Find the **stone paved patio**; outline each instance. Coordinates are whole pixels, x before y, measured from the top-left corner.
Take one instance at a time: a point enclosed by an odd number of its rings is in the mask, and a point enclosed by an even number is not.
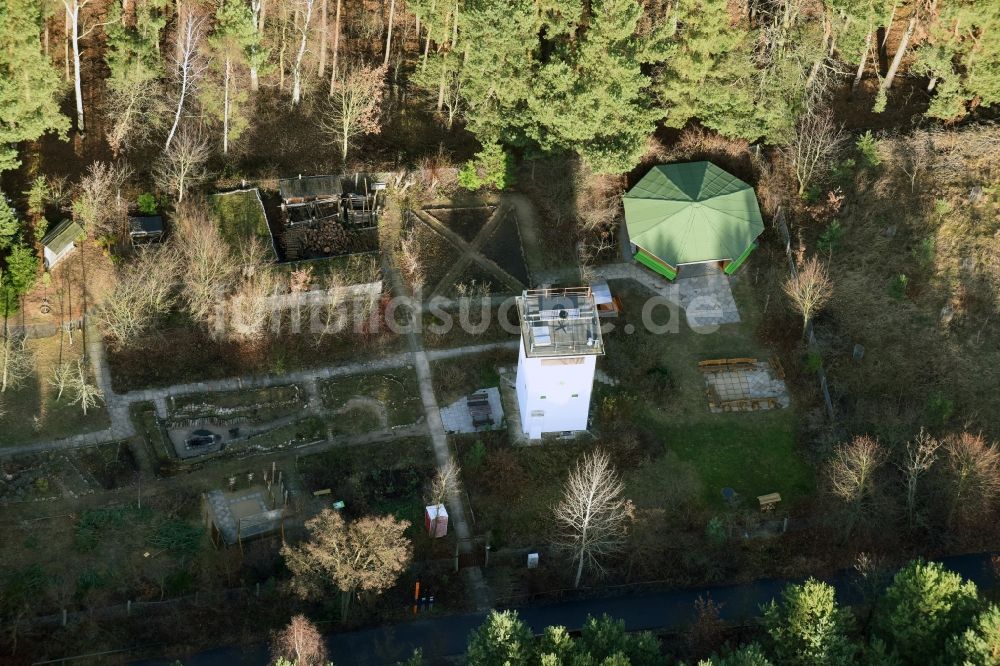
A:
[[[790,399],[785,382],[774,375],[770,367],[765,364],[759,364],[754,368],[737,368],[705,373],[705,379],[709,392],[709,409],[714,413],[734,411],[751,411],[776,408],[784,408],[790,406]]]
[[[619,279],[630,279],[635,280],[666,300],[678,306],[685,311],[689,325],[696,330],[720,325],[740,322],[740,315],[732,293],[728,276],[720,272],[696,277],[680,278],[671,282],[652,272],[632,263],[619,263],[594,267],[593,272],[598,277],[610,280]]]
[[[472,419],[467,404],[467,395],[450,405],[441,409],[440,413],[445,430],[449,433],[474,433],[478,430],[473,426]],[[490,405],[493,422],[493,429],[498,429],[504,427],[504,414],[499,389],[495,387],[480,389],[474,392],[482,392],[486,393]]]

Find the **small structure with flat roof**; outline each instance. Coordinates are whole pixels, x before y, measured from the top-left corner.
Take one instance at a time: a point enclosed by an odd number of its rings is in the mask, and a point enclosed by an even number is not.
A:
[[[517,300],[521,329],[521,338],[516,385],[522,430],[531,439],[539,439],[544,433],[581,431],[586,429],[597,357],[605,352],[594,295],[589,287],[570,288],[526,290]]]
[[[60,261],[75,249],[77,242],[85,236],[83,228],[75,222],[70,220],[63,220],[42,239],[45,268],[50,270]]]
[[[164,228],[162,216],[131,216],[128,218],[129,226],[129,235],[133,244],[144,243],[155,243],[161,241],[164,233]]]

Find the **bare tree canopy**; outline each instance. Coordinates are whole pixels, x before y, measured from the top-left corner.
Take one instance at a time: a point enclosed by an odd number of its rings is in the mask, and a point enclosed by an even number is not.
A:
[[[848,443],[838,446],[828,468],[829,480],[833,494],[848,505],[849,514],[846,524],[846,533],[850,533],[860,517],[869,507],[876,491],[876,473],[886,460],[887,455],[876,439],[866,435],[856,437]]]
[[[602,560],[623,548],[629,512],[629,503],[621,497],[624,487],[612,465],[609,456],[604,451],[598,450],[584,456],[571,472],[565,486],[562,499],[553,510],[558,529],[555,541],[557,546],[570,552],[577,567],[573,586],[578,587],[585,568],[604,573],[604,566]]]
[[[786,279],[783,285],[783,289],[797,312],[803,317],[803,331],[807,329],[810,321],[826,304],[832,296],[833,285],[826,268],[816,257],[812,257],[800,265],[797,270]]]
[[[118,269],[114,275],[112,288],[107,292],[97,314],[97,320],[106,335],[120,345],[128,344],[149,329],[156,317],[166,313],[176,300],[176,290],[180,266],[179,257],[172,244],[167,244],[154,250],[141,250],[134,259]]]
[[[917,506],[918,484],[921,479],[932,467],[937,460],[941,442],[928,434],[925,429],[921,429],[920,433],[912,440],[907,442],[905,454],[899,469],[903,472],[906,494],[906,507],[908,520],[911,527],[915,526],[917,515]]]
[[[18,388],[25,379],[32,374],[34,364],[34,359],[30,351],[26,346],[24,336],[12,334],[5,334],[0,340],[0,393],[6,392],[8,388]]]
[[[345,621],[351,600],[359,592],[379,594],[394,585],[400,575],[409,565],[412,559],[412,545],[404,534],[410,523],[391,516],[373,516],[360,518],[349,523],[337,511],[326,509],[305,524],[311,538],[296,546],[286,546],[281,550],[292,576],[291,588],[303,598],[312,598],[321,594],[331,585],[342,593],[341,619]]]
[[[815,108],[810,110],[801,117],[795,127],[788,145],[782,148],[782,152],[794,172],[799,185],[798,194],[803,195],[816,179],[825,173],[833,163],[844,142],[843,130],[836,124],[828,110],[821,108]]]
[[[325,645],[322,636],[314,624],[303,615],[299,614],[293,617],[285,628],[275,633],[272,643],[272,656],[276,662],[283,660],[293,666],[324,666],[328,663]]]
[[[217,313],[217,306],[230,287],[238,269],[237,263],[217,227],[207,214],[203,202],[187,202],[178,209],[176,219],[176,235],[179,241],[179,250],[184,267],[182,275],[182,295],[188,310],[194,320],[206,326],[213,326]]]
[[[200,184],[209,175],[206,166],[210,153],[208,141],[199,132],[185,127],[154,164],[154,176],[158,184],[164,189],[173,192],[179,202],[183,201],[188,190]]]
[[[322,129],[341,150],[342,160],[346,162],[349,149],[357,137],[380,133],[382,124],[382,100],[385,90],[386,67],[361,66],[348,69],[342,72],[333,84],[324,117],[321,122]]]
[[[106,235],[118,236],[124,233],[127,216],[127,203],[123,190],[132,173],[132,169],[124,162],[112,163],[98,161],[91,164],[87,172],[80,180],[73,199],[72,208],[75,217],[84,227],[91,237]]]
[[[984,513],[992,510],[1000,491],[1000,452],[995,444],[990,444],[981,436],[965,432],[948,438],[944,445],[946,456],[945,462],[950,502],[947,520],[949,528],[955,527],[957,523],[973,522]]]

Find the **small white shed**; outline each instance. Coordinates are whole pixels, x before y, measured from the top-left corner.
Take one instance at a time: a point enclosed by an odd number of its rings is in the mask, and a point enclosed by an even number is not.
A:
[[[428,534],[432,538],[439,538],[447,535],[448,527],[448,514],[444,504],[438,504],[425,507],[425,528]]]
[[[75,249],[77,242],[85,236],[84,230],[76,222],[69,220],[63,220],[42,239],[45,268],[50,271],[57,263]]]

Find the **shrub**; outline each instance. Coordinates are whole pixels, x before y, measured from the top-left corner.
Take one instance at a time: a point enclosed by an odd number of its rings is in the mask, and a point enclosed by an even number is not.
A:
[[[474,471],[482,467],[486,457],[487,453],[486,447],[482,440],[477,440],[470,448],[466,454],[465,459],[465,466],[469,469]]]
[[[498,142],[489,142],[484,145],[482,150],[475,155],[475,159],[469,161],[459,170],[458,177],[459,185],[468,190],[474,191],[486,186],[491,186],[501,190],[513,185],[515,179],[513,157]]]
[[[819,250],[824,252],[831,253],[840,245],[845,232],[842,226],[838,220],[833,220],[826,227],[819,237],[817,245]]]
[[[897,300],[902,300],[906,295],[909,279],[905,274],[898,274],[891,279],[888,291],[891,297]]]
[[[912,252],[916,265],[923,270],[928,270],[933,266],[936,252],[936,240],[932,235],[924,238],[913,248]]]
[[[928,425],[939,427],[946,425],[953,415],[954,409],[954,403],[940,391],[935,391],[928,396],[925,411]]]
[[[726,542],[727,538],[726,530],[723,520],[718,516],[713,516],[706,525],[706,537],[713,546],[721,546]]]
[[[139,212],[140,212],[146,215],[154,215],[157,211],[158,205],[155,196],[152,194],[147,192],[139,195],[137,203]]]
[[[808,372],[818,372],[823,364],[822,354],[815,352],[809,352],[806,357],[805,366]]]
[[[834,183],[842,188],[846,189],[854,183],[855,173],[857,166],[856,160],[852,158],[847,158],[835,163],[831,170],[831,177]]]
[[[873,168],[879,166],[882,161],[878,151],[878,141],[870,130],[868,130],[857,138],[856,147],[861,157],[863,163],[866,167]]]

